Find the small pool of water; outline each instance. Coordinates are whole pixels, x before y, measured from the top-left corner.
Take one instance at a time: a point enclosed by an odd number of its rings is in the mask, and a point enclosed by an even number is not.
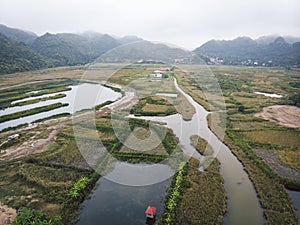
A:
[[[289,190],[286,189],[286,191],[289,195],[293,203],[293,204],[296,209],[296,215],[299,221],[300,219],[300,192]]]
[[[284,96],[282,95],[281,95],[273,93],[258,92],[254,92],[254,93],[259,95],[263,95],[267,97],[276,98],[281,98]]]

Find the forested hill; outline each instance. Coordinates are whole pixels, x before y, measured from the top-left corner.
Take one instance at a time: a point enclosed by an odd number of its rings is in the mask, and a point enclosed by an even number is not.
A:
[[[27,71],[54,66],[52,60],[45,57],[36,52],[24,44],[26,43],[16,41],[11,39],[0,33],[0,73],[4,74],[9,73]]]
[[[14,39],[12,40],[23,42],[27,44],[32,42],[34,39],[38,37],[35,33],[21,30],[20,29],[10,28],[4,25],[0,24],[0,33],[8,37],[9,38]]]
[[[33,33],[0,25],[0,74],[19,72],[32,70],[56,66],[63,66],[82,65],[91,62],[101,55],[111,49],[112,49],[122,44],[143,40],[142,39],[134,36],[126,36],[122,38],[113,37],[109,35],[92,32],[88,32],[81,34],[73,34],[69,33],[53,34],[47,33],[41,36],[40,37]]]
[[[93,60],[98,57],[105,52],[121,44],[116,40],[108,35],[99,35],[99,37],[93,37],[91,38],[82,36],[75,34],[64,33],[55,35],[47,33],[42,36],[37,38],[29,45],[32,49],[41,54],[45,56],[54,60],[56,66],[73,65],[85,64]]]
[[[109,52],[104,61],[121,62],[129,62],[143,60],[160,59],[172,63],[173,59],[185,63],[191,63],[187,58],[188,53],[178,48],[169,47],[163,44],[154,44],[135,36],[126,36],[121,38],[94,32],[87,32],[80,34],[65,33],[53,34],[47,33],[41,36],[35,34],[30,32],[8,27],[0,24],[0,74],[19,72],[57,66],[64,66],[83,65],[92,62],[104,53]],[[266,36],[255,40],[247,37],[241,37],[228,41],[224,41],[211,40],[193,51],[196,53],[209,64],[243,65],[300,67],[300,39],[292,37],[282,37]],[[108,51],[121,45],[139,41],[144,41],[132,48],[122,48],[123,52]]]
[[[240,37],[233,40],[212,40],[207,42],[201,46],[195,49],[194,52],[202,56],[205,56],[208,63],[211,64],[240,65],[247,65],[270,66],[300,66],[300,43],[298,38],[287,37],[288,42],[282,37],[269,37],[265,36],[267,37],[262,37],[256,40],[254,40],[248,37]]]

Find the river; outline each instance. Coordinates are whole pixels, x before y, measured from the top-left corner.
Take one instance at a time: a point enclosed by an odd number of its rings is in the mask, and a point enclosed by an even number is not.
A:
[[[242,225],[264,224],[263,211],[259,203],[254,187],[242,165],[226,146],[215,136],[208,127],[207,118],[208,112],[181,89],[175,79],[174,83],[179,92],[183,94],[195,108],[196,112],[191,121],[184,121],[179,114],[163,117],[137,117],[142,119],[162,122],[166,123],[166,127],[171,128],[177,137],[184,152],[188,155],[193,156],[201,160],[202,158],[190,144],[190,136],[196,134],[207,140],[217,154],[217,158],[221,163],[221,174],[224,179],[226,194],[228,199],[227,206],[227,212],[224,218],[223,225]],[[155,206],[159,206],[158,215],[162,212],[162,203],[158,200],[167,190],[161,187],[167,183],[162,182],[152,185],[136,187],[128,186],[108,181],[103,177],[99,180],[99,184],[95,189],[92,195],[92,198],[85,201],[77,225],[81,225],[86,224],[90,221],[103,221],[103,224],[109,225],[122,224],[144,224],[145,220],[140,219],[149,201],[149,192],[153,193],[151,197]],[[114,170],[119,170],[112,180],[116,180],[116,176],[121,177],[128,175],[128,171],[125,169],[121,170],[117,167],[110,173],[114,173]],[[115,209],[119,208],[124,218]],[[96,207],[100,209],[92,214],[91,210],[95,211]],[[122,163],[129,167],[129,163]],[[140,200],[136,199],[137,195]],[[142,199],[143,204],[140,203]]]

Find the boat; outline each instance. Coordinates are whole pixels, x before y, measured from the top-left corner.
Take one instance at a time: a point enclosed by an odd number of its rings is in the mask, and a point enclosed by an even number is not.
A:
[[[156,212],[156,208],[151,206],[148,206],[145,212],[146,216],[146,218],[153,219],[155,218]]]

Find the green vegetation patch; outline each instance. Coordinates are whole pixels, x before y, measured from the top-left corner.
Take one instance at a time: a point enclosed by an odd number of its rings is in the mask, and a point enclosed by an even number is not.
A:
[[[131,112],[133,114],[137,116],[159,116],[157,115],[164,116],[169,115],[177,113],[177,112],[174,106],[165,99],[158,97],[154,96],[152,97],[147,97],[140,100],[136,105],[132,107]]]
[[[45,97],[29,100],[23,101],[17,103],[11,104],[11,106],[9,107],[22,106],[32,104],[40,102],[45,101],[56,99],[62,98],[66,97],[66,94],[57,94],[57,95]]]
[[[161,224],[171,225],[175,224],[175,223],[177,208],[182,198],[182,194],[184,189],[188,187],[190,185],[186,178],[186,176],[188,169],[188,164],[182,163],[181,163],[178,171],[173,177],[171,184],[168,190],[168,193],[165,198],[165,206],[164,213],[162,219]]]
[[[223,180],[219,172],[220,170],[220,163],[215,159],[210,165],[205,172],[199,172],[199,161],[193,158],[191,158],[188,163],[181,165],[178,172],[173,176],[171,185],[168,190],[168,193],[165,199],[165,207],[162,219],[158,224],[168,224],[172,225],[189,224],[193,225],[200,224],[221,224],[226,210],[226,195]]]
[[[19,211],[17,216],[15,220],[13,221],[12,225],[27,225],[31,224],[44,225],[63,225],[63,223],[61,222],[61,218],[60,216],[56,216],[54,219],[49,219],[43,212],[34,210],[26,209]]]
[[[31,109],[20,111],[12,114],[8,114],[6,115],[0,116],[0,123],[11,120],[17,119],[19,118],[28,116],[36,114],[43,112],[50,111],[54,109],[55,109],[68,106],[70,104],[66,103],[55,103],[50,105],[44,106],[43,106]]]
[[[11,107],[11,102],[24,99],[26,98],[42,96],[43,95],[55,93],[68,91],[72,89],[68,86],[76,84],[76,81],[69,79],[59,79],[55,80],[50,80],[39,82],[35,82],[10,88],[0,90],[0,108],[3,109],[9,107]],[[27,100],[30,101],[37,101],[35,100]],[[29,102],[28,102],[28,104],[33,104]]]
[[[223,179],[220,174],[220,164],[216,158],[205,171],[206,172],[201,172],[198,170],[199,166],[199,161],[193,158],[191,158],[189,162],[189,168],[186,177],[187,182],[189,182],[189,187],[184,190],[182,195],[182,199],[176,212],[176,219],[174,224],[184,224],[184,223],[193,225],[200,224],[222,224],[223,216],[226,211],[226,194]]]

